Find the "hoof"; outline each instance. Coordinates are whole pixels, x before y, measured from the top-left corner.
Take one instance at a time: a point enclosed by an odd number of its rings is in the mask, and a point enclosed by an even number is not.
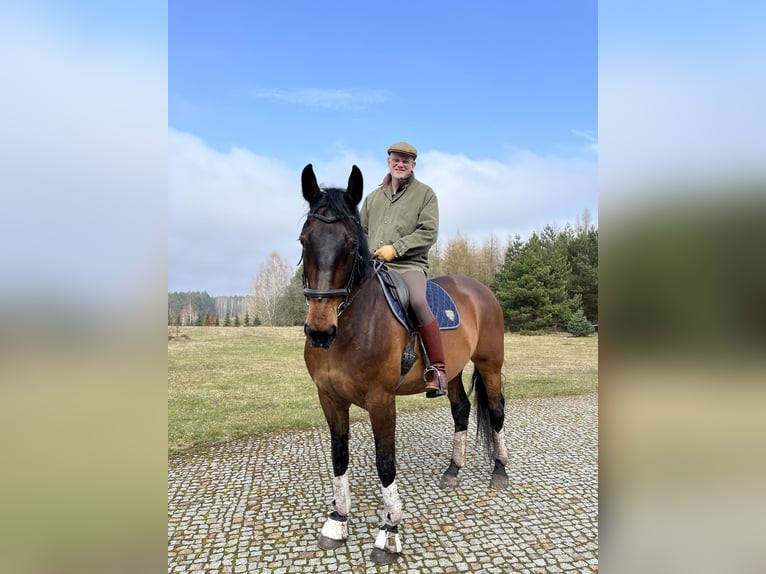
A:
[[[458,474],[460,469],[454,461],[451,461],[449,467],[444,473],[441,479],[440,484],[440,488],[443,490],[451,490],[457,488],[459,484]]]
[[[333,550],[343,545],[348,537],[348,518],[340,515],[335,512],[332,512],[321,529],[318,545],[321,549],[328,550]]]
[[[509,480],[507,476],[503,475],[493,474],[490,485],[490,489],[501,490],[505,489],[508,485]]]
[[[493,489],[501,490],[506,488],[508,484],[508,477],[504,465],[498,461],[496,461],[495,466],[493,470],[490,488]]]
[[[319,548],[326,550],[334,550],[344,545],[346,540],[337,540],[327,537],[321,534],[318,543]]]
[[[400,535],[398,531],[398,525],[390,525],[384,524],[378,532],[371,555],[371,560],[377,564],[390,564],[396,561],[399,557],[402,549],[402,545]]]
[[[379,548],[374,547],[371,553],[370,557],[373,562],[377,564],[384,565],[390,564],[399,559],[400,553],[388,552]]]
[[[445,473],[442,477],[439,485],[442,490],[453,490],[459,486],[459,480],[457,476]]]

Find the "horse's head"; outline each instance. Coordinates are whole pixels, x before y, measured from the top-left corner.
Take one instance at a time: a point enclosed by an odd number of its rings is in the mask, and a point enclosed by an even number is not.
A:
[[[355,164],[352,168],[346,190],[334,188],[320,189],[310,163],[302,171],[302,194],[311,207],[299,238],[303,250],[304,280],[304,294],[307,298],[309,308],[304,328],[307,338],[314,347],[329,348],[336,336],[338,317],[349,301],[349,295],[365,276],[369,250],[359,220],[358,205],[362,197],[363,181],[361,172]]]

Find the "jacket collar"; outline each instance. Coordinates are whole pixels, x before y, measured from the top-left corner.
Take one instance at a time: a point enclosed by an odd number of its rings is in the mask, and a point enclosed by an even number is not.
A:
[[[394,199],[399,197],[404,193],[411,183],[415,181],[414,171],[406,178],[400,180],[400,187],[395,196],[393,196],[391,182],[392,184],[392,177],[390,173],[385,176],[382,182],[380,187],[384,187],[388,188],[388,194],[394,198]]]

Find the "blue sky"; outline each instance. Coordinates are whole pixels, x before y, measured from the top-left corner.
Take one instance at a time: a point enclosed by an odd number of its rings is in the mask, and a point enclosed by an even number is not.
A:
[[[168,14],[169,231],[168,244],[168,290],[204,290],[212,295],[245,294],[260,266],[272,251],[296,265],[300,255],[296,239],[305,210],[298,186],[300,170],[312,162],[322,184],[345,185],[352,164],[359,165],[365,176],[365,192],[372,190],[386,173],[385,150],[394,141],[407,140],[420,150],[415,174],[435,189],[440,200],[442,242],[460,233],[481,243],[494,233],[502,242],[516,234],[526,236],[548,224],[574,223],[586,210],[597,221],[597,18],[595,2],[480,2],[473,4],[429,1],[387,5],[359,2],[170,2]]]
[[[339,147],[377,153],[391,139],[407,137],[424,149],[505,160],[509,149],[520,148],[542,154],[572,153],[584,143],[572,130],[595,134],[597,114],[597,27],[595,2],[481,2],[469,7],[465,3],[426,1],[382,9],[378,3],[287,1],[283,2],[169,2],[169,123],[174,129],[198,135],[214,149],[226,152],[233,146],[247,147],[252,153],[277,157],[296,167],[309,158],[337,153]]]

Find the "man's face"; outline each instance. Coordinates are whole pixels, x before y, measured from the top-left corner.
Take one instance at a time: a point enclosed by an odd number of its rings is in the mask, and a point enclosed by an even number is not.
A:
[[[409,155],[393,152],[388,155],[388,164],[391,176],[399,179],[403,179],[407,178],[415,167],[415,160]]]

